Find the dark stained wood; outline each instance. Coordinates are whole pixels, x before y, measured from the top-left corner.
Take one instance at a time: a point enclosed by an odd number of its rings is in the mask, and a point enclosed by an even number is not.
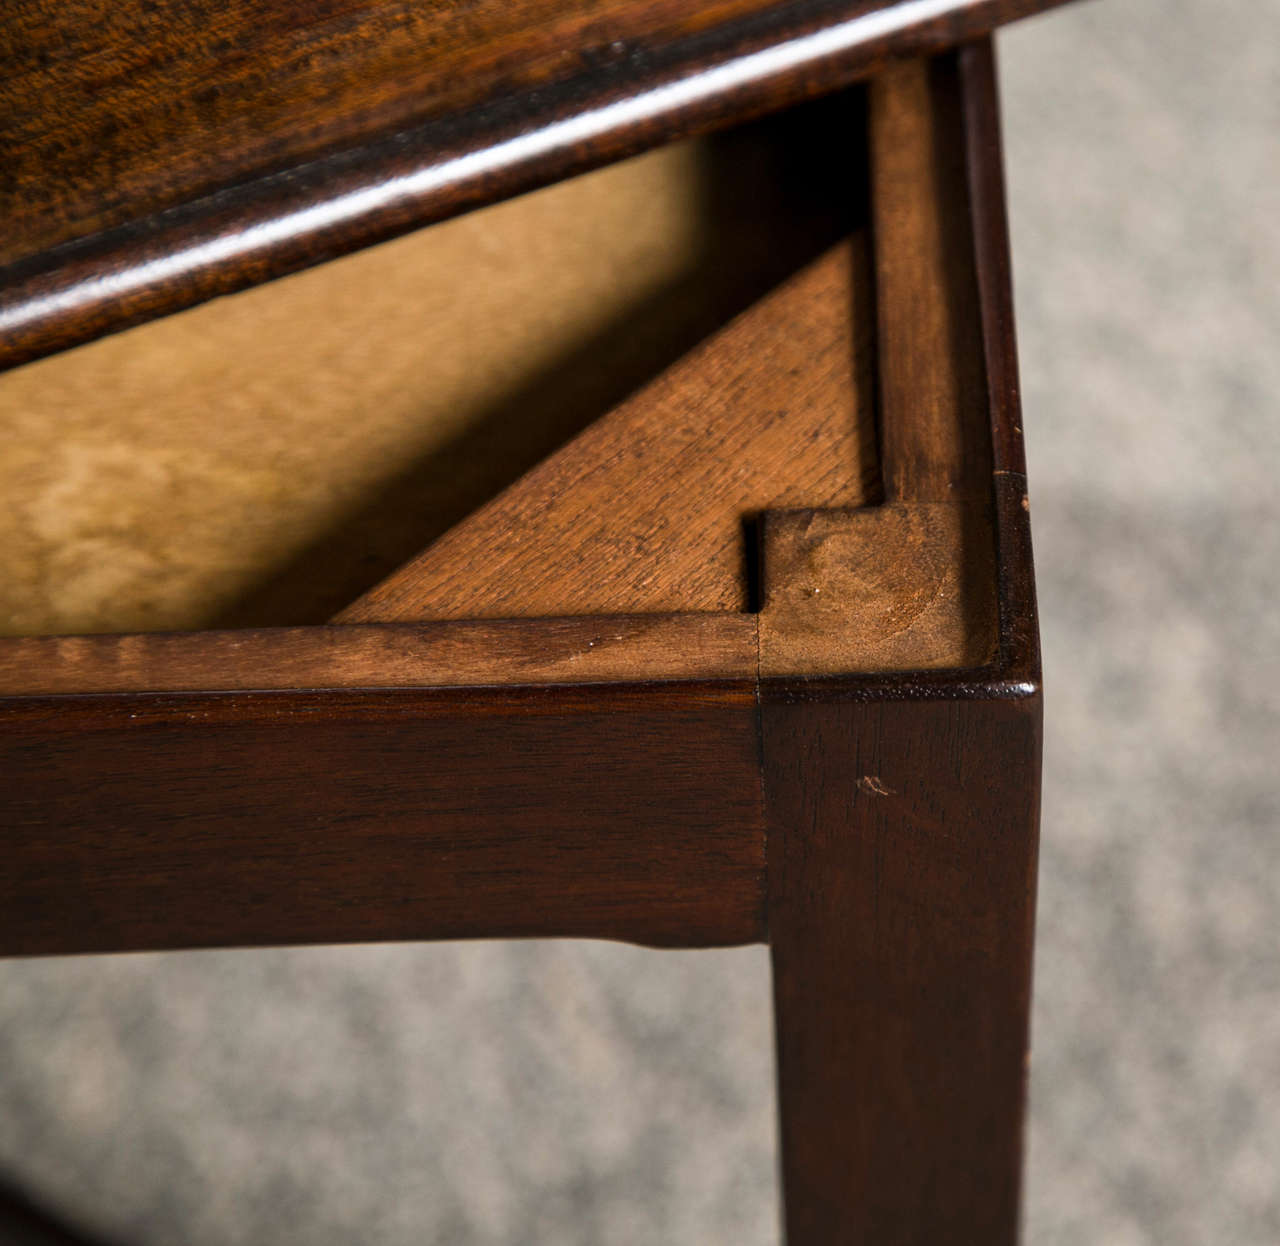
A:
[[[551,935],[624,939],[654,945],[711,946],[760,940],[765,870],[754,687],[741,685],[444,692],[306,693],[181,697],[146,696],[8,703],[0,729],[0,773],[5,774],[0,862],[0,955],[191,947]]]
[[[971,358],[941,364],[935,354],[908,368],[911,335],[891,332],[880,341],[886,492],[895,498],[971,496],[969,501],[925,503],[959,512],[982,508],[978,464],[987,464],[985,541],[996,540],[998,638],[988,661],[969,670],[920,671],[937,638],[928,628],[901,673],[876,676],[847,671],[814,680],[769,674],[775,634],[762,617],[761,707],[769,870],[769,930],[774,972],[786,1231],[790,1246],[834,1243],[1013,1242],[1017,1239],[1039,810],[1041,700],[1007,264],[992,53],[983,43],[931,67],[925,92],[910,68],[887,75],[873,96],[872,127],[889,126],[906,148],[892,154],[897,170],[912,164],[911,136],[958,121],[959,160],[945,162],[967,193],[969,242],[978,266],[966,282],[950,262],[935,286],[981,330]],[[922,341],[955,341],[920,303],[929,275],[916,256],[878,287],[881,326],[922,320]],[[975,430],[968,405],[949,378],[982,376],[987,427]],[[984,595],[992,591],[989,568],[978,575]],[[898,422],[925,414],[912,430]]]
[[[17,187],[10,232],[0,245],[0,264],[129,222],[261,175],[431,118],[459,116],[520,92],[535,90],[595,68],[623,69],[629,53],[748,16],[762,6],[749,0],[716,0],[689,14],[678,0],[604,6],[581,0],[443,0],[425,6],[401,0],[315,0],[303,6],[284,0],[166,0],[151,4],[63,0],[54,11],[37,2],[9,4],[5,17],[4,160]]]
[[[956,55],[964,91],[965,150],[973,232],[972,246],[979,297],[987,387],[992,414],[992,449],[995,481],[994,504],[1000,622],[999,672],[1004,681],[1039,686],[1040,654],[1023,428],[1020,400],[1008,226],[1004,192],[998,91],[994,49],[989,39],[961,48]]]
[[[821,94],[865,76],[889,55],[938,49],[1059,0],[817,0],[780,6],[764,0],[725,0],[694,6],[670,0],[532,0],[414,5],[402,0],[331,0],[302,7],[284,3],[71,0],[53,7],[24,0],[8,7],[0,51],[0,125],[7,268],[0,272],[0,365],[9,366],[320,261],[669,140]]]
[[[755,678],[757,662],[756,617],[747,613],[692,615],[610,616],[525,620],[452,620],[416,626],[389,625],[15,638],[0,639],[0,697],[97,693],[425,687],[526,686]]]
[[[839,1242],[1008,1244],[1016,1241],[1029,996],[1039,785],[1039,698],[869,701],[816,692],[787,699],[769,692],[764,717],[769,832],[770,930],[774,975],[787,1242],[792,1246]]]
[[[748,615],[710,616],[677,626],[729,629],[724,684],[488,690],[452,686],[435,692],[331,690],[339,682],[535,680],[541,662],[559,678],[599,620],[451,625],[435,637],[484,636],[485,662],[448,674],[444,659],[422,662],[416,628],[325,629],[305,636],[107,638],[40,641],[82,674],[96,662],[117,687],[240,687],[260,681],[324,680],[331,691],[187,696],[160,693],[6,703],[2,770],[12,777],[6,867],[10,948],[27,951],[505,934],[594,934],[659,943],[728,943],[760,936],[763,834]],[[699,661],[699,652],[666,654],[687,639],[662,632],[671,620],[652,620],[663,661]],[[13,648],[9,672],[20,681],[42,655]],[[654,678],[653,667],[614,672],[618,679]],[[557,635],[568,657],[539,650]],[[520,657],[504,675],[497,664],[509,650]]]
[[[825,255],[736,320],[337,616],[337,622],[406,622],[426,619],[590,614],[606,611],[745,611],[751,608],[748,534],[761,512],[794,506],[859,506],[876,500],[879,486],[875,443],[869,278],[861,236]]]
[[[642,683],[656,667],[631,667],[625,684],[524,686],[543,669],[556,679],[583,657],[606,678],[614,657],[581,650],[597,619],[324,628],[278,652],[281,683],[332,669],[332,654],[351,644],[347,673],[363,682],[396,660],[412,668],[425,635],[511,686],[10,698],[0,709],[0,771],[9,782],[0,867],[0,952],[44,952],[279,942],[562,933],[698,946],[769,938],[773,953],[787,1231],[790,1244],[1012,1242],[1016,1236],[1034,905],[1040,751],[1039,675],[991,49],[983,42],[928,68],[896,68],[873,89],[880,419],[887,505],[768,513],[763,524],[763,608],[757,620],[709,592],[711,613],[628,635],[648,662],[673,661],[668,683]],[[39,642],[82,649],[141,686],[163,666],[139,661],[136,638]],[[720,682],[680,681],[684,628],[724,644]],[[248,671],[270,673],[272,637],[259,633]],[[476,569],[502,530],[464,546]],[[552,506],[567,480],[554,474],[538,505]],[[171,638],[195,665],[202,641]],[[560,637],[566,649],[542,655],[536,637]],[[42,656],[13,648],[10,672]],[[240,671],[233,646],[214,665]],[[498,651],[518,660],[500,677]],[[505,516],[533,523],[538,507]]]

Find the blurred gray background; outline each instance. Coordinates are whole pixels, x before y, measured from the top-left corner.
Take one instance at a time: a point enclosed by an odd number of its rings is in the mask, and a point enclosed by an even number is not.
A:
[[[1047,683],[1047,741],[1026,1234],[1032,1246],[1208,1243],[1271,1246],[1280,1239],[1280,629],[1280,39],[1276,0],[1101,0],[1028,21],[1000,37],[1020,338]],[[776,1241],[777,1207],[768,980],[765,952],[655,953],[598,944],[469,945],[146,956],[4,964],[0,969],[0,1169],[102,1240],[230,1246],[234,1243],[766,1243]]]

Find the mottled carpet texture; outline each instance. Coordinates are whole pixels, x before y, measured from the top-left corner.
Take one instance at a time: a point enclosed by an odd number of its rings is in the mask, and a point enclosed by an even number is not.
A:
[[[1026,1230],[1032,1246],[1280,1242],[1280,651],[1280,498],[1280,7],[1243,1],[1106,0],[1027,22],[1001,38],[1014,249],[1048,697],[1046,779]],[[775,1242],[777,1214],[767,963],[763,951],[659,954],[590,943],[297,950],[11,963],[0,966],[0,1171],[103,1241],[152,1244],[647,1243]]]

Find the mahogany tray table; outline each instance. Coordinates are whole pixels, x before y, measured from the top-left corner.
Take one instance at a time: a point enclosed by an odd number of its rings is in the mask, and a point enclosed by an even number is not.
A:
[[[813,4],[535,5],[506,6],[443,6],[437,31],[460,22],[425,68],[408,55],[420,20],[395,5],[322,6],[334,23],[308,43],[285,20],[258,32],[318,103],[310,129],[273,107],[269,82],[249,71],[156,111],[154,90],[173,89],[192,64],[119,41],[129,74],[100,78],[112,110],[71,95],[61,143],[38,108],[24,113],[0,288],[0,358],[15,365],[640,150],[866,81],[823,116],[823,158],[848,165],[863,205],[854,229],[320,625],[0,638],[0,955],[29,955],[359,941],[570,936],[689,948],[768,942],[774,977],[786,1238],[790,1243],[1012,1242],[1017,1235],[1039,802],[1041,691],[991,25],[1043,5],[986,3]],[[8,32],[28,42],[27,100],[89,80],[60,19],[20,4]],[[201,54],[249,46],[250,6],[210,10]],[[199,127],[215,117],[225,141],[216,170],[201,162]],[[118,143],[108,117],[141,119],[157,146]]]

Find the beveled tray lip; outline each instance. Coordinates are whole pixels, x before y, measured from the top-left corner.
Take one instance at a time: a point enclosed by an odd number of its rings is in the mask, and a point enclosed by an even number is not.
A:
[[[682,138],[718,129],[851,84],[869,75],[889,57],[932,52],[988,33],[998,25],[1055,6],[1066,0],[897,0],[893,3],[839,0],[772,6],[595,71],[587,71],[486,107],[427,120],[415,128],[381,134],[357,146],[284,168],[140,219],[24,257],[0,270],[0,369],[12,367],[210,299],[314,265],[440,220]]]

